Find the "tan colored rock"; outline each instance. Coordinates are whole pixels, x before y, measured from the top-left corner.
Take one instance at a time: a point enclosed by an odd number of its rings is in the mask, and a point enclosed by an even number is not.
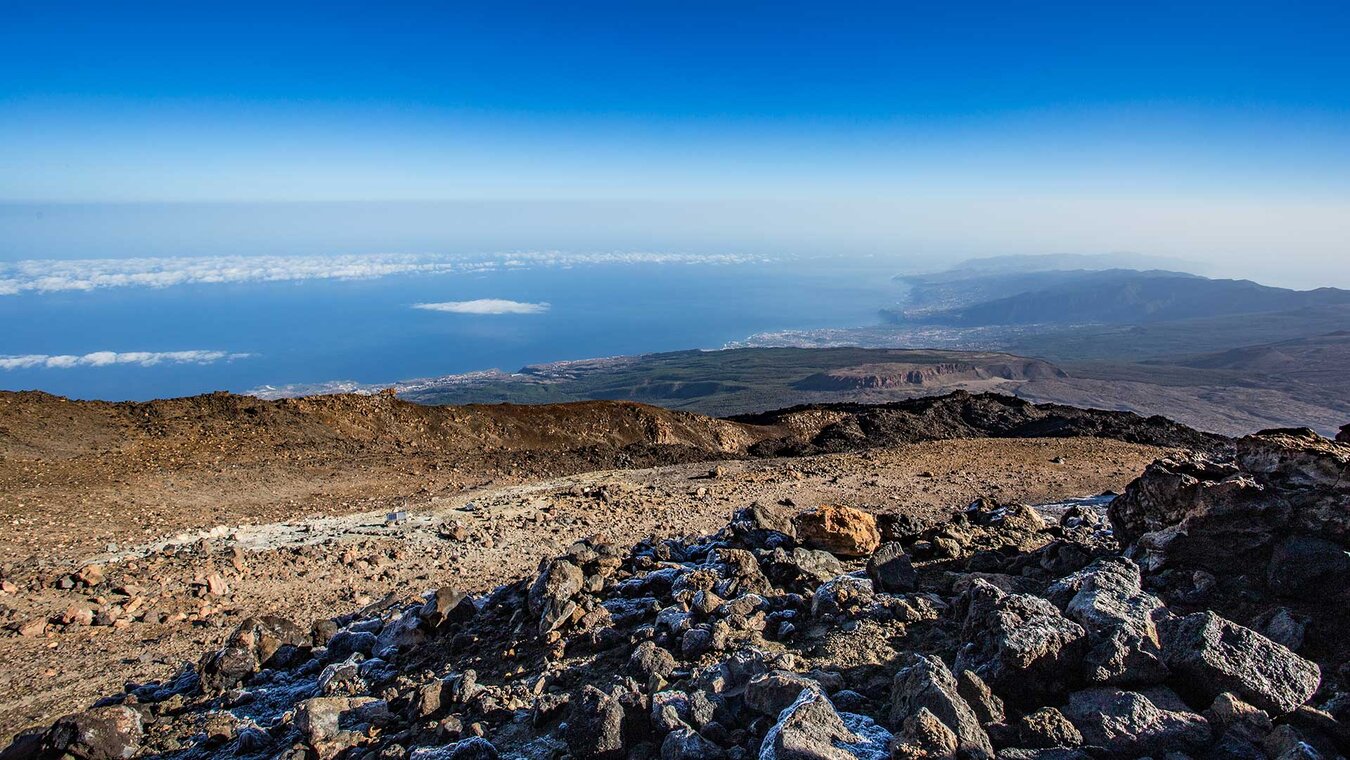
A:
[[[66,625],[73,625],[87,626],[92,625],[94,618],[94,613],[91,609],[72,605],[63,614],[61,618],[61,622]]]
[[[809,548],[823,550],[841,556],[868,556],[877,549],[881,541],[875,518],[870,514],[850,507],[835,505],[822,505],[816,509],[801,513],[794,518],[794,525],[798,539]]]
[[[208,593],[215,596],[223,596],[228,593],[228,589],[224,579],[219,573],[212,573],[205,577],[205,583]]]
[[[46,621],[39,619],[34,619],[21,624],[17,629],[17,633],[22,637],[35,637],[44,633],[46,628]]]
[[[87,565],[79,570],[75,575],[75,580],[88,586],[92,587],[100,585],[104,579],[104,571],[102,567],[98,565]]]

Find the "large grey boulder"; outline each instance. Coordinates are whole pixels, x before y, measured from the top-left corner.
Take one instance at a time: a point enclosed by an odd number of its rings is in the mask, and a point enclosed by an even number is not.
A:
[[[1207,700],[1226,692],[1232,692],[1250,703],[1275,715],[1288,713],[1311,698],[1320,685],[1321,674],[1319,666],[1260,634],[1225,619],[1208,610],[1162,622],[1159,626],[1164,656],[1179,688]]]
[[[1205,747],[1212,738],[1211,729],[1203,715],[1189,711],[1176,695],[1164,689],[1151,689],[1144,693],[1125,691],[1111,687],[1099,687],[1072,693],[1062,712],[1078,730],[1085,745],[1099,748],[1108,756],[1133,758],[1172,751],[1192,751]]]
[[[951,730],[957,739],[958,746],[968,757],[992,757],[993,749],[990,739],[974,710],[960,694],[957,679],[939,658],[910,652],[901,655],[898,671],[894,677],[891,692],[890,720],[893,728],[902,729],[906,720],[926,709]]]
[[[1101,560],[1051,586],[1046,596],[1061,602],[1066,616],[1083,626],[1088,635],[1088,648],[1083,658],[1083,677],[1090,684],[1145,685],[1161,683],[1169,673],[1162,656],[1155,619],[1167,614],[1161,599],[1142,591],[1140,569],[1128,558],[1114,557]]]
[[[1344,508],[1350,497],[1350,479],[1342,477],[1350,463],[1350,446],[1326,440],[1310,430],[1278,430],[1247,436],[1237,441],[1235,462],[1218,463],[1198,456],[1165,458],[1152,463],[1108,508],[1113,529],[1122,544],[1141,543],[1134,550],[1137,558],[1151,570],[1167,567],[1199,568],[1217,574],[1244,574],[1273,559],[1277,562],[1265,572],[1277,592],[1293,596],[1342,591],[1317,585],[1326,572],[1284,578],[1274,555],[1276,543],[1291,536],[1310,536],[1345,548],[1350,542],[1350,511]],[[1325,571],[1342,572],[1333,554],[1324,554],[1331,561]]]
[[[576,608],[573,598],[583,588],[584,574],[580,568],[563,558],[542,561],[539,573],[528,593],[528,604],[530,611],[539,619],[539,632],[543,634],[557,629],[568,619]]]
[[[1024,594],[1010,594],[981,579],[975,579],[961,598],[959,608],[965,612],[961,638],[966,642],[956,656],[955,669],[972,671],[1003,698],[1024,702],[1064,690],[1074,680],[1085,642],[1085,631],[1079,624],[1063,616],[1055,606],[1044,599]]]
[[[856,731],[848,725],[824,694],[814,689],[805,689],[794,703],[782,711],[777,721],[769,730],[760,747],[759,760],[886,760],[889,756],[887,745],[888,733],[861,730],[865,727],[855,721]]]
[[[607,694],[592,686],[586,686],[572,707],[563,737],[573,757],[597,760],[616,760],[625,756],[623,725],[625,713],[623,706],[615,696]]]

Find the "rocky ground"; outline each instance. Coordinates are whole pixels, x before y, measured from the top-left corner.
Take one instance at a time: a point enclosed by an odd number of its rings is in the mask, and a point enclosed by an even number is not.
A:
[[[778,459],[736,460],[629,470],[610,470],[424,493],[417,478],[392,478],[371,488],[380,498],[352,503],[307,501],[286,521],[217,524],[214,511],[191,516],[192,503],[228,500],[248,484],[232,479],[213,491],[203,482],[182,477],[183,499],[160,508],[177,516],[176,533],[147,540],[134,523],[125,525],[115,551],[51,553],[38,562],[8,564],[0,585],[0,736],[53,719],[133,681],[163,680],[202,651],[219,646],[243,617],[266,613],[304,622],[355,612],[390,597],[401,602],[446,583],[476,594],[530,573],[541,559],[563,552],[573,541],[599,533],[625,545],[649,536],[668,537],[714,531],[736,510],[753,503],[848,503],[870,511],[939,517],[983,495],[1035,503],[1119,488],[1165,449],[1094,438],[1053,439],[936,441],[865,452]],[[73,513],[68,524],[51,528],[71,534],[86,516]]]
[[[222,756],[308,758],[850,758],[1331,758],[1350,751],[1350,645],[1343,634],[1350,614],[1350,447],[1300,429],[1246,437],[1228,451],[1172,453],[1152,463],[1118,497],[1034,509],[1007,492],[950,512],[933,501],[925,509],[829,505],[916,451],[837,455],[808,460],[744,463],[706,473],[623,474],[655,489],[653,505],[677,497],[670,486],[682,482],[685,497],[721,499],[764,477],[789,495],[740,507],[716,532],[629,542],[598,535],[573,542],[515,581],[475,594],[461,584],[439,586],[412,600],[401,594],[309,625],[261,613],[240,620],[222,646],[156,683],[133,682],[95,706],[18,736],[4,757]],[[908,493],[939,490],[956,499],[963,469],[908,473]],[[1008,441],[990,442],[983,453],[963,440],[934,461],[990,457]],[[1071,442],[1020,441],[1043,456]],[[674,513],[682,533],[700,533],[706,523]],[[463,521],[443,521],[437,533],[460,533],[476,535]],[[1072,465],[1075,454],[1054,453],[1051,464]],[[988,481],[967,483],[975,491],[995,491]],[[566,497],[587,499],[587,484]]]

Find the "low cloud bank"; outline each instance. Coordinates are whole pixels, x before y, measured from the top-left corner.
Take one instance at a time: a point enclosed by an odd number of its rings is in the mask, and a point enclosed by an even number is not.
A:
[[[47,293],[125,287],[165,288],[178,285],[315,280],[356,280],[394,276],[469,273],[551,267],[561,268],[597,264],[733,264],[763,261],[764,257],[735,254],[689,254],[639,252],[569,253],[544,251],[474,256],[386,254],[319,256],[248,256],[54,260],[25,260],[0,264],[0,296],[27,293]]]
[[[101,351],[78,355],[54,355],[38,354],[16,355],[0,355],[0,369],[7,370],[32,369],[36,368],[59,369],[82,367],[103,367],[119,365],[137,365],[147,367],[162,364],[206,364],[248,358],[251,354],[209,350],[188,350],[167,352],[125,352]]]
[[[474,300],[415,304],[413,308],[431,311],[465,314],[484,315],[529,314],[540,314],[549,310],[550,304],[545,302],[533,303],[501,299],[476,299]]]

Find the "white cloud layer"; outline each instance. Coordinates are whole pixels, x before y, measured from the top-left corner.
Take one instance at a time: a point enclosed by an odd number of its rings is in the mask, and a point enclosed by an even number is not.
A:
[[[159,288],[189,284],[371,279],[399,275],[471,273],[549,267],[561,268],[595,264],[730,264],[762,261],[764,257],[734,254],[692,254],[639,252],[573,253],[542,251],[479,256],[389,254],[315,256],[247,256],[56,260],[34,259],[0,263],[0,295],[92,290],[122,287],[144,287]]]
[[[415,304],[414,308],[431,311],[465,314],[486,315],[521,314],[539,314],[549,310],[550,304],[545,302],[535,303],[523,302],[501,299],[474,299],[476,300]]]
[[[0,355],[0,369],[11,370],[43,368],[50,369],[63,369],[81,367],[104,367],[118,365],[137,365],[147,367],[162,364],[205,364],[247,358],[252,355],[245,353],[234,353],[212,350],[187,350],[167,352],[125,352],[101,351],[78,355],[54,355],[38,354],[16,355]]]

